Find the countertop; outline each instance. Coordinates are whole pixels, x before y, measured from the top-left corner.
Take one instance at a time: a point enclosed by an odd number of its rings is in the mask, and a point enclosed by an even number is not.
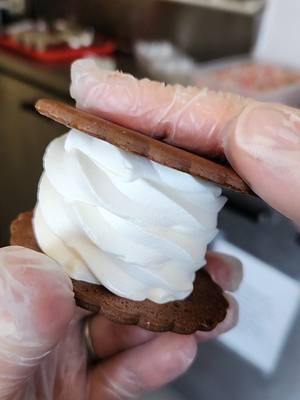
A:
[[[70,77],[69,79],[70,63],[50,64],[37,62],[17,55],[4,50],[0,50],[0,72],[34,85],[45,90],[49,90],[51,92],[63,97],[68,93],[69,83]]]
[[[70,80],[70,62],[60,63],[44,63],[35,61],[4,50],[0,50],[0,72],[34,85],[39,88],[53,93],[60,97],[68,97]],[[117,53],[115,57],[117,68],[123,71],[139,75],[139,72],[134,60],[129,54],[121,53]]]

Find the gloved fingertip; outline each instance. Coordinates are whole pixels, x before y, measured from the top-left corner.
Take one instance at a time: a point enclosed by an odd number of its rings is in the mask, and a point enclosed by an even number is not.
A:
[[[180,335],[173,333],[166,333],[161,339],[157,338],[157,346],[160,346],[160,352],[162,366],[165,368],[165,375],[166,381],[170,381],[186,371],[190,367],[194,360],[197,354],[197,342],[195,339],[194,335]],[[157,360],[159,360],[158,353],[159,355],[159,349],[157,349]],[[164,348],[166,349],[167,357],[165,357]],[[163,343],[170,343],[167,345]]]
[[[243,278],[243,269],[241,261],[235,257],[227,254],[216,252],[209,252],[206,257],[207,261],[206,269],[209,273],[215,282],[224,290],[233,292],[238,290]]]
[[[0,268],[1,283],[0,288],[1,310],[0,319],[11,325],[16,330],[10,332],[12,338],[19,342],[36,341],[41,345],[48,347],[53,346],[59,339],[63,333],[72,317],[75,309],[74,298],[71,285],[70,280],[60,266],[54,261],[45,255],[26,249],[14,246],[0,250]]]
[[[300,162],[300,114],[298,110],[281,105],[255,102],[251,102],[244,109],[239,116],[226,127],[224,135],[224,151],[227,158],[238,173],[256,193],[272,206],[289,217],[300,221],[300,214],[297,200],[300,195],[300,182],[299,178]]]

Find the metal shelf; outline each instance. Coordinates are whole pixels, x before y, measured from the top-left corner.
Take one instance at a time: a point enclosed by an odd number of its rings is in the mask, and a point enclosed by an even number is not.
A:
[[[249,15],[253,15],[259,12],[265,6],[266,0],[167,0],[173,2],[185,4],[196,5],[205,7],[215,9],[242,14]]]

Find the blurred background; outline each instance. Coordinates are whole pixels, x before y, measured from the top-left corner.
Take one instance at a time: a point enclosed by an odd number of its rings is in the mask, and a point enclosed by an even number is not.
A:
[[[49,141],[64,132],[64,128],[38,115],[34,109],[35,101],[41,97],[52,97],[69,101],[70,65],[73,59],[93,56],[103,68],[120,69],[140,77],[147,77],[168,82],[227,90],[269,101],[279,101],[298,107],[300,103],[300,46],[290,34],[289,28],[300,15],[296,0],[175,0],[171,1],[147,0],[64,0],[0,0],[0,246],[7,245],[9,240],[9,224],[18,213],[34,207],[38,180],[42,170],[42,156]],[[229,199],[220,216],[220,235],[214,246],[238,254],[245,262],[247,281],[238,294],[241,304],[241,324],[232,335],[200,345],[198,358],[189,372],[166,388],[144,398],[162,400],[283,400],[298,399],[300,391],[299,373],[300,365],[300,321],[298,313],[300,269],[299,264],[300,240],[299,229],[259,199],[225,192]],[[292,44],[296,60],[292,59],[286,47],[279,43],[281,36],[286,43]],[[272,288],[268,298],[262,295],[261,282]],[[275,58],[274,46],[287,52]],[[266,272],[261,277],[259,270]],[[256,266],[261,266],[257,273]]]

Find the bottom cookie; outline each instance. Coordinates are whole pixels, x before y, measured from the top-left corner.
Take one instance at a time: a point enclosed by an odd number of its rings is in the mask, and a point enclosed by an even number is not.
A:
[[[213,282],[210,276],[204,268],[197,272],[192,294],[183,300],[170,302],[163,304],[158,304],[149,300],[139,301],[133,301],[118,296],[110,292],[103,286],[72,279],[74,292],[77,305],[90,311],[94,312],[98,312],[115,322],[132,325],[136,325],[148,330],[159,332],[171,331],[176,333],[185,334],[190,334],[196,331],[210,331],[215,328],[217,324],[224,320],[228,307],[228,303],[221,288],[217,284]],[[41,252],[35,239],[32,226],[32,212],[24,212],[15,220],[11,223],[11,245],[17,245],[26,247]]]

